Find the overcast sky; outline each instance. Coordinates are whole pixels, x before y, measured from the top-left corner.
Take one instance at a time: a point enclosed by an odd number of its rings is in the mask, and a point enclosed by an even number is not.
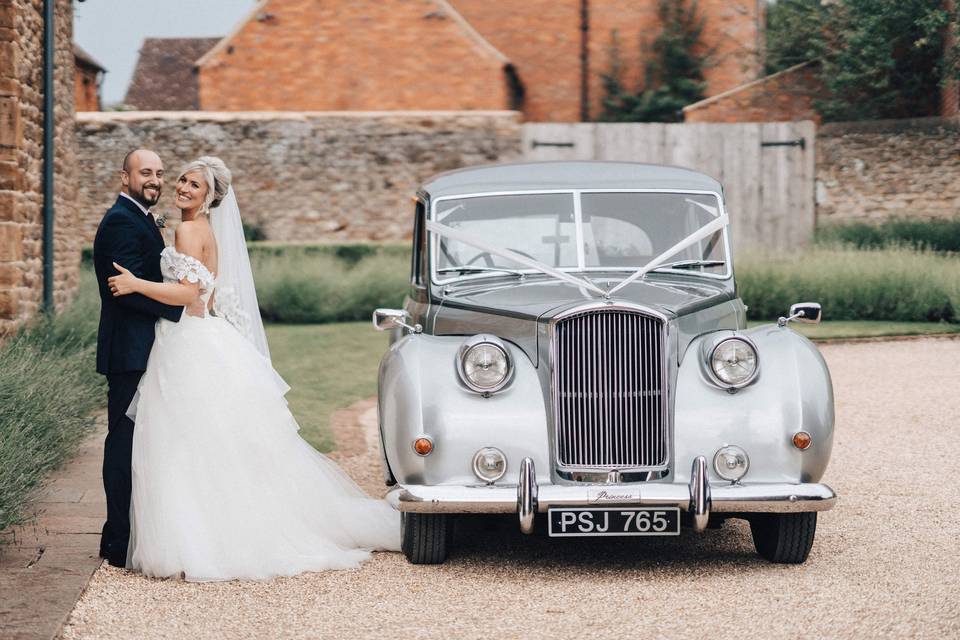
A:
[[[76,42],[107,69],[102,88],[102,98],[105,106],[122,102],[132,75],[143,40],[147,37],[218,37],[230,33],[252,8],[257,0],[88,0],[81,2],[74,1],[74,37]]]

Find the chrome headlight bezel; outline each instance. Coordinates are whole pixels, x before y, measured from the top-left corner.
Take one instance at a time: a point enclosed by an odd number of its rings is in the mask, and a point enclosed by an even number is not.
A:
[[[514,364],[509,350],[501,339],[489,334],[478,334],[467,339],[463,342],[458,350],[456,359],[457,371],[460,379],[467,388],[475,393],[486,394],[496,393],[506,387],[512,381],[514,370]],[[468,376],[465,367],[466,359],[471,350],[482,345],[493,346],[504,358],[506,370],[504,376],[496,385],[485,387],[475,384]]]
[[[705,352],[704,367],[711,382],[721,388],[728,390],[735,390],[743,388],[753,383],[756,379],[760,370],[760,362],[759,353],[755,343],[746,336],[729,336],[715,341]],[[741,381],[734,383],[723,380],[717,375],[713,365],[714,358],[719,348],[724,345],[733,342],[739,342],[747,346],[753,353],[755,365],[750,375]]]

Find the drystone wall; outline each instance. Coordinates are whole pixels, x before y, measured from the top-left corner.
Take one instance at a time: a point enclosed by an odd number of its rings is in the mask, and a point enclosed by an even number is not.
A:
[[[42,305],[43,289],[43,94],[43,3],[29,0],[11,0],[0,3],[0,336],[8,333],[36,314]],[[80,238],[76,232],[78,222],[75,204],[76,174],[74,115],[74,62],[72,40],[72,0],[57,0],[55,8],[55,148],[54,203],[56,215],[54,226],[54,303],[60,309],[71,300],[77,288],[79,275]]]
[[[821,127],[817,134],[816,192],[818,225],[857,220],[880,221],[895,217],[928,218],[960,217],[960,117],[827,124]]]
[[[79,113],[77,128],[81,180],[76,199],[83,220],[82,239],[90,244],[102,214],[116,198],[119,186],[118,170],[125,152],[141,146],[155,150],[163,159],[168,177],[161,200],[154,210],[177,217],[172,194],[179,167],[200,155],[218,155],[233,171],[235,191],[246,223],[260,226],[269,240],[291,242],[395,241],[409,238],[413,208],[410,200],[419,184],[433,174],[465,166],[519,158],[521,141],[519,114],[513,112],[373,112],[255,113],[200,112]]]

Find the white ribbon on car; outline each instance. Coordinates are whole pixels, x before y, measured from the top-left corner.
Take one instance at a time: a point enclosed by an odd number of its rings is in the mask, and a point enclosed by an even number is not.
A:
[[[608,291],[605,291],[588,280],[557,269],[511,250],[493,245],[472,235],[431,220],[426,221],[427,229],[437,234],[469,245],[491,254],[496,255],[537,270],[558,279],[586,289],[602,296],[608,298],[618,291],[664,263],[669,258],[727,226],[729,219],[727,214],[723,214],[663,252]],[[715,213],[714,209],[701,205],[707,210]]]
[[[441,236],[467,244],[488,253],[499,256],[536,270],[566,282],[589,290],[602,296],[607,296],[607,292],[585,279],[579,278],[511,250],[493,245],[468,233],[463,232],[429,219],[426,223],[427,229]]]
[[[606,295],[612,295],[621,289],[662,264],[669,258],[699,241],[723,229],[729,223],[728,214],[723,214],[660,254],[608,291]]]

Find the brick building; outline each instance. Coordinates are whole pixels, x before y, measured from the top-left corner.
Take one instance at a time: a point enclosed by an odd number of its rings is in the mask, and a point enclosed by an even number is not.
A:
[[[616,30],[629,89],[641,78],[646,48],[659,32],[656,0],[359,0],[262,0],[237,28],[197,61],[201,109],[239,111],[280,110],[418,110],[520,109],[528,121],[590,121],[599,113],[602,97],[601,74],[609,70],[612,35]],[[711,52],[711,62],[705,74],[711,96],[757,78],[762,40],[763,3],[752,0],[698,0],[698,9],[705,22],[704,47]]]
[[[144,111],[167,110],[199,110],[199,90],[195,62],[218,43],[219,38],[147,38],[142,45],[132,79],[123,102],[128,106]]]
[[[43,129],[43,4],[32,0],[6,0],[0,4],[0,335],[16,328],[40,309],[43,299]],[[54,133],[55,147],[54,204],[56,215],[54,227],[53,284],[54,302],[59,309],[71,299],[78,284],[80,251],[75,200],[77,184],[74,121],[75,78],[71,0],[57,0],[55,8],[55,112]]]
[[[88,53],[74,43],[75,75],[75,111],[99,111],[101,107],[101,101],[100,88],[102,75],[107,70]]]

